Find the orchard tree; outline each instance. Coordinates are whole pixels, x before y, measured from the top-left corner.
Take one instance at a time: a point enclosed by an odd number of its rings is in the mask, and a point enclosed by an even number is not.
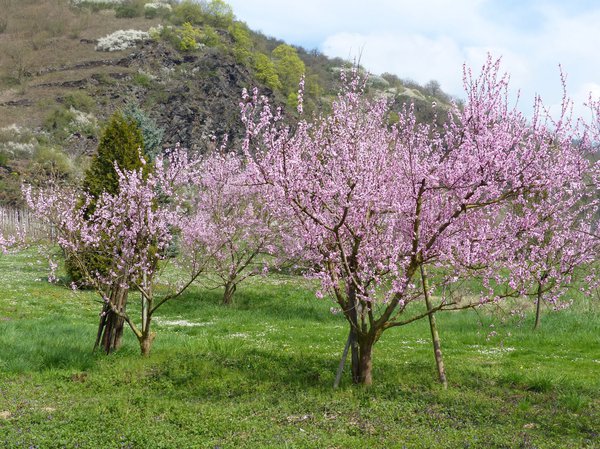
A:
[[[96,155],[92,159],[90,167],[85,174],[83,185],[87,201],[85,205],[80,204],[85,217],[93,214],[98,198],[105,193],[116,195],[119,189],[120,170],[134,170],[143,169],[144,173],[148,172],[144,151],[144,144],[142,132],[134,120],[126,117],[121,112],[116,112],[112,116],[103,130]],[[108,257],[104,252],[92,250],[91,248],[81,248],[82,252],[75,257],[74,252],[66,251],[66,270],[73,282],[85,284],[89,272],[106,274],[112,261]],[[124,324],[122,317],[115,313],[105,303],[99,324],[97,345],[101,342],[102,346],[107,353],[120,347]],[[128,289],[122,287],[122,283],[116,283],[112,286],[113,290],[109,295],[120,312],[126,312]]]
[[[281,264],[281,231],[284,223],[275,219],[269,207],[265,204],[259,188],[254,184],[241,157],[234,153],[217,153],[209,156],[202,164],[199,171],[201,175],[195,181],[196,192],[193,201],[193,214],[185,223],[182,228],[183,253],[195,260],[204,261],[207,267],[208,282],[212,287],[224,287],[223,303],[227,305],[231,304],[238,284],[249,277],[263,274],[269,267]]]
[[[52,189],[33,192],[31,188],[25,188],[25,194],[28,204],[38,216],[55,225],[59,233],[58,243],[79,265],[87,280],[99,294],[105,306],[101,319],[107,319],[110,313],[126,322],[138,338],[142,355],[149,355],[154,334],[151,330],[152,318],[157,309],[166,302],[179,296],[200,274],[202,267],[192,265],[182,283],[172,285],[168,292],[158,294],[155,288],[159,280],[162,268],[168,261],[168,249],[173,239],[173,232],[181,226],[185,210],[182,205],[187,187],[196,174],[197,161],[189,159],[185,151],[177,149],[165,161],[159,156],[152,172],[145,174],[143,168],[127,171],[114,167],[118,177],[118,188],[116,193],[103,192],[97,199],[93,212],[86,216],[85,208],[79,205],[81,193]],[[130,289],[139,291],[141,299],[141,317],[136,323],[121,305],[121,294],[127,295]],[[105,272],[92,271],[81,257],[88,252],[100,254],[111,263]],[[106,341],[102,339],[102,346],[106,351],[114,349],[111,335],[106,334]],[[92,197],[87,194],[85,206],[92,201]],[[101,327],[95,345],[99,345]]]
[[[245,95],[241,108],[246,130],[244,150],[251,161],[257,182],[262,183],[274,214],[293,212],[296,243],[289,251],[301,250],[314,267],[310,275],[322,281],[317,297],[329,293],[341,308],[349,324],[353,383],[372,384],[372,349],[384,331],[416,321],[443,310],[455,310],[501,299],[495,288],[504,281],[498,274],[503,269],[519,269],[511,253],[518,240],[536,228],[535,209],[527,197],[541,192],[558,192],[579,181],[585,162],[568,139],[552,140],[557,132],[536,116],[531,123],[508,104],[508,77],[499,72],[499,62],[489,59],[477,78],[466,68],[464,80],[467,98],[464,108],[452,107],[442,133],[427,124],[418,124],[413,109],[407,106],[399,115],[399,122],[390,128],[386,100],[366,100],[363,81],[356,75],[344,81],[344,89],[334,103],[331,114],[311,121],[302,121],[293,129],[284,125],[281,110],[274,111],[265,97]],[[432,267],[446,274],[437,286],[449,286],[476,273],[487,287],[477,303],[459,304],[444,296],[417,313],[410,305],[429,296],[427,268]],[[512,225],[518,217],[521,227]]]

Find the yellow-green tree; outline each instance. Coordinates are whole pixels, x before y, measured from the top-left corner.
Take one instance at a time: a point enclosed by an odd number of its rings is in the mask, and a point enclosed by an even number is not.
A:
[[[297,92],[299,83],[302,76],[305,72],[305,65],[298,55],[297,51],[289,45],[285,44],[281,44],[273,50],[272,55],[273,62],[280,82],[282,87],[282,92],[288,99],[288,105],[293,107],[297,101]]]
[[[257,79],[274,91],[282,89],[282,85],[279,79],[275,65],[269,57],[262,53],[256,53],[254,57],[254,67]]]

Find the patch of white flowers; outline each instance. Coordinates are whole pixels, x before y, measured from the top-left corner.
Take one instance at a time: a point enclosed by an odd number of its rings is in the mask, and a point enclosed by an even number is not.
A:
[[[36,147],[37,141],[29,129],[20,127],[15,124],[11,125],[0,129],[0,151],[12,155],[24,154],[31,155],[34,151]]]
[[[106,5],[119,5],[123,3],[123,0],[71,0],[71,4],[75,6],[79,6],[87,4]]]
[[[85,129],[96,129],[98,126],[96,117],[93,114],[80,111],[70,106],[70,113],[74,116],[69,125],[69,128],[74,131],[77,131]]]
[[[170,4],[162,1],[154,1],[152,2],[147,3],[144,5],[144,9],[149,10],[155,10],[164,9],[169,11],[173,10]]]
[[[102,38],[98,39],[98,43],[95,50],[102,51],[120,51],[134,46],[139,42],[150,39],[150,34],[144,31],[131,29],[127,30],[119,30]]]

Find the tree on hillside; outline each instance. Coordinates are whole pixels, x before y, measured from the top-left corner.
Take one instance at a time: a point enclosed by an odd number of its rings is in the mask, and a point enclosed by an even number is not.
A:
[[[281,112],[274,112],[265,97],[246,96],[242,111],[246,130],[244,149],[253,166],[257,183],[262,183],[274,214],[293,212],[297,242],[287,250],[301,250],[314,266],[311,274],[322,282],[318,297],[329,293],[340,306],[349,325],[353,383],[372,383],[372,348],[385,330],[408,324],[443,310],[456,310],[502,299],[497,290],[501,270],[520,270],[512,251],[521,236],[537,231],[536,209],[527,196],[543,191],[567,195],[567,188],[580,182],[585,162],[569,138],[573,130],[545,125],[539,109],[531,124],[517,111],[508,107],[507,78],[499,73],[499,61],[488,60],[478,78],[465,68],[466,105],[450,110],[443,134],[428,124],[418,124],[412,107],[404,108],[395,127],[388,127],[388,106],[385,100],[368,100],[364,95],[364,84],[357,75],[347,79],[330,115],[311,121],[301,121],[293,130],[283,125]],[[451,286],[475,274],[482,278],[485,289],[478,302],[461,305],[444,296],[419,311],[409,305],[428,296],[426,279],[428,267],[445,272],[437,287]],[[564,133],[565,139],[553,139],[559,133]]]
[[[296,49],[286,44],[281,44],[272,51],[272,57],[278,77],[281,83],[283,93],[288,100],[288,105],[293,108],[297,103],[297,92],[300,81],[305,72],[305,65],[298,55]]]

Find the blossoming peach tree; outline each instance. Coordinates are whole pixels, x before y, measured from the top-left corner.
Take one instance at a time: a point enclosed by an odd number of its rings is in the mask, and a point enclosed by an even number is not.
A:
[[[186,198],[186,188],[197,175],[196,169],[199,161],[190,158],[184,150],[177,148],[165,159],[158,157],[151,172],[145,176],[143,170],[123,171],[116,167],[119,180],[119,191],[115,194],[104,193],[97,199],[95,208],[91,216],[85,216],[85,203],[92,199],[83,192],[67,191],[54,188],[34,192],[29,186],[24,189],[27,203],[38,216],[55,225],[59,235],[58,242],[64,251],[79,264],[88,281],[99,294],[104,304],[96,346],[100,341],[105,318],[110,314],[122,318],[136,335],[143,355],[149,354],[154,336],[151,327],[153,315],[165,302],[177,297],[193,282],[203,269],[203,265],[190,266],[186,276],[182,278],[165,293],[157,294],[155,288],[168,258],[168,249],[172,242],[174,231],[180,227],[185,214],[182,205]],[[141,302],[141,317],[136,323],[121,305],[119,295],[126,294],[129,289],[139,290]],[[91,272],[82,259],[82,253],[93,252],[105,256],[111,263],[106,273]],[[113,350],[111,335],[103,335],[102,340],[103,348],[108,351]],[[83,206],[80,200],[85,197]]]
[[[500,72],[500,62],[489,58],[477,77],[465,68],[466,101],[464,107],[452,106],[442,131],[417,122],[412,107],[401,111],[397,125],[389,126],[388,105],[384,99],[369,99],[359,76],[348,76],[330,114],[302,121],[293,127],[284,125],[282,112],[271,107],[266,97],[246,94],[241,106],[246,132],[244,150],[257,183],[262,184],[273,214],[292,215],[296,240],[288,249],[289,254],[301,250],[314,267],[309,274],[320,281],[319,297],[328,294],[338,303],[348,323],[353,383],[372,384],[372,349],[384,331],[428,317],[439,311],[470,307],[503,299],[505,291],[526,293],[526,285],[536,280],[534,271],[522,268],[522,255],[514,251],[528,243],[530,252],[550,245],[550,251],[564,243],[564,239],[536,240],[545,220],[538,203],[531,198],[551,198],[560,205],[555,214],[561,214],[563,198],[579,186],[587,164],[573,143],[570,127],[559,128],[545,120],[539,107],[531,122],[508,103],[508,77]],[[460,303],[447,296],[434,299],[433,273],[437,287],[449,287],[467,277],[479,276],[485,289],[476,303]],[[518,273],[518,283],[509,273]]]
[[[242,157],[235,153],[225,153],[225,143],[219,151],[207,157],[202,163],[199,171],[201,175],[196,178],[194,196],[191,202],[193,212],[182,226],[182,255],[206,266],[206,275],[202,279],[208,287],[224,287],[223,304],[231,304],[238,284],[249,277],[265,273],[268,269],[281,266],[285,259],[281,247],[282,233],[285,222],[277,220],[264,200],[259,187],[253,183]]]

